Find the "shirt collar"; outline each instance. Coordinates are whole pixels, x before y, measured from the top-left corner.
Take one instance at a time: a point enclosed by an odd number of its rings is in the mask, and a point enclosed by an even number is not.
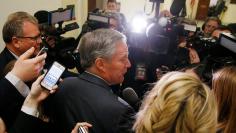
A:
[[[17,59],[20,57],[18,56],[12,52],[12,51],[8,49],[11,54]]]

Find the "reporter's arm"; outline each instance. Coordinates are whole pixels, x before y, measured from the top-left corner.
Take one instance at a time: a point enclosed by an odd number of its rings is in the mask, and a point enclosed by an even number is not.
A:
[[[189,48],[189,52],[190,64],[199,63],[200,63],[200,59],[196,50],[192,48]]]
[[[55,85],[51,91],[48,90],[41,87],[40,83],[44,76],[45,75],[41,75],[32,85],[31,90],[29,94],[26,98],[22,107],[21,111],[16,120],[13,127],[10,131],[10,133],[38,133],[45,132],[43,127],[47,127],[47,123],[43,122],[42,120],[38,118],[38,112],[37,110],[43,100],[45,100],[48,96],[56,91],[57,87],[57,85]]]
[[[30,58],[33,54],[35,49],[32,46],[32,48],[28,50],[22,55],[19,58],[16,62],[11,72],[17,77],[23,81],[25,82],[34,80],[36,78],[40,75],[41,70],[42,70],[45,63],[46,55],[47,57],[46,53],[36,57],[32,58]]]
[[[18,91],[23,97],[26,97],[30,91],[28,86],[23,82],[25,82],[33,80],[40,75],[40,72],[43,68],[43,66],[45,63],[46,54],[41,55],[37,57],[33,58],[30,59],[34,52],[34,48],[30,48],[32,49],[27,50],[24,54],[20,56],[18,60],[16,62],[13,68],[5,77]]]
[[[25,112],[25,113],[33,116],[38,117],[39,114],[37,110],[42,101],[46,99],[49,95],[55,92],[57,88],[57,85],[53,86],[53,89],[51,90],[50,91],[44,88],[40,85],[41,80],[43,79],[44,75],[41,75],[32,85],[31,90],[28,96],[27,96],[21,109],[21,111]]]

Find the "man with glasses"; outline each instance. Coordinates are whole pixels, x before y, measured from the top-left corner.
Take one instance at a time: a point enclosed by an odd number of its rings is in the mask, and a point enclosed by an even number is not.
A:
[[[34,56],[35,54],[36,56],[40,49],[40,45],[42,41],[40,31],[38,27],[38,22],[36,18],[25,12],[16,12],[9,15],[8,18],[3,27],[2,33],[3,35],[3,39],[6,45],[3,51],[1,52],[0,57],[0,69],[1,79],[3,78],[2,71],[9,62],[16,59],[25,52],[32,47],[36,48],[35,49]]]
[[[1,96],[0,97],[4,100],[0,100],[1,109],[0,112],[3,118],[5,117],[4,121],[6,122],[7,128],[11,127],[23,103],[23,101],[28,94],[30,89],[29,88],[33,80],[37,79],[37,76],[33,70],[39,69],[39,66],[35,66],[35,69],[28,71],[27,75],[34,76],[26,80],[24,79],[18,78],[9,72],[6,76],[2,74],[8,72],[3,71],[6,66],[8,67],[10,62],[20,59],[19,57],[29,49],[34,49],[31,54],[31,58],[36,56],[40,49],[40,45],[42,41],[38,25],[37,19],[25,12],[16,12],[9,15],[3,27],[2,33],[3,35],[3,39],[6,45],[4,49],[0,55],[0,73],[1,75],[0,80],[9,81],[11,83],[5,83],[1,82],[0,86],[1,86],[0,92]],[[26,63],[24,68],[30,67]],[[26,78],[26,77],[21,74],[22,78]],[[37,65],[37,61],[32,64]],[[45,59],[41,62],[45,63]],[[37,74],[41,73],[37,70]]]

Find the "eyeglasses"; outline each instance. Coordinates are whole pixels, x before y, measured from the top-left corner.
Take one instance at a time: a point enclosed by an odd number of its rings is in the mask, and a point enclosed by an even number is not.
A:
[[[30,39],[37,42],[37,43],[41,41],[42,37],[42,35],[40,33],[39,35],[32,37],[18,36],[16,36],[17,38]]]

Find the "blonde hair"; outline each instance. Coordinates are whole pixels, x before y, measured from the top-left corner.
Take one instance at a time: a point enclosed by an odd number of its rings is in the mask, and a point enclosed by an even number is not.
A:
[[[145,98],[140,110],[137,114],[137,118],[133,128],[136,133],[153,133],[160,132],[167,133],[165,132],[186,133],[212,133],[216,131],[217,117],[217,109],[215,99],[212,93],[208,87],[197,78],[186,73],[178,72],[170,72],[163,76]]]
[[[236,126],[235,128],[236,118],[236,99],[235,101],[236,93],[236,67],[230,66],[232,67],[227,67],[223,68],[217,72],[213,75],[212,88],[214,92],[216,99],[218,107],[219,114],[218,115],[218,129],[223,131],[227,133],[236,132]]]

